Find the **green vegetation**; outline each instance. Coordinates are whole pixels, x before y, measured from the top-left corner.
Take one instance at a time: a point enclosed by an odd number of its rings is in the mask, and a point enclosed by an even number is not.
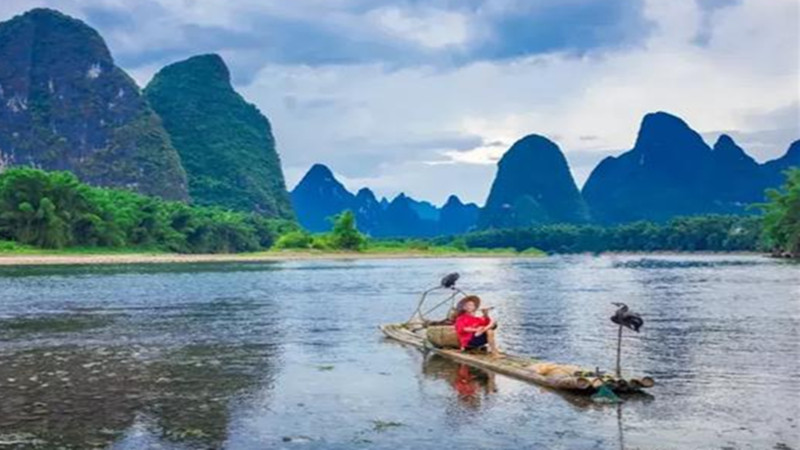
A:
[[[312,235],[303,230],[294,230],[280,236],[275,244],[275,248],[280,249],[308,249],[313,247],[314,243],[314,239]]]
[[[85,182],[100,186],[129,188],[146,195],[153,195],[172,200],[187,200],[187,180],[179,156],[159,118],[140,93],[135,81],[116,65],[102,37],[87,24],[50,9],[37,8],[0,23],[0,59],[3,63],[3,106],[0,110],[0,146],[5,158],[13,157],[8,162],[33,165],[46,169],[69,169]],[[25,86],[15,95],[9,88],[16,89]],[[21,104],[12,101],[18,94]]]
[[[554,253],[621,251],[754,251],[759,249],[759,238],[761,230],[761,220],[757,217],[727,216],[710,215],[676,218],[664,224],[642,222],[613,226],[557,224],[526,228],[496,229],[467,234],[461,237],[468,248],[511,248],[521,251],[532,248]],[[447,239],[438,239],[433,241],[446,245]]]
[[[358,231],[354,214],[347,210],[331,218],[334,224],[331,232],[312,235],[303,230],[294,230],[280,236],[274,247],[278,249],[291,249],[329,251],[342,251],[359,252],[367,254],[381,254],[392,255],[419,254],[444,256],[459,254],[490,255],[514,255],[523,254],[527,256],[539,256],[545,254],[537,249],[530,248],[521,253],[513,248],[494,248],[468,247],[464,239],[450,238],[436,240],[414,239],[368,239]]]
[[[800,170],[791,171],[783,191],[769,191],[771,202],[761,206],[766,212],[764,217],[711,215],[676,218],[666,223],[639,222],[612,226],[557,224],[524,228],[494,229],[454,236],[429,239],[376,240],[367,238],[358,231],[354,214],[348,210],[332,218],[333,226],[330,233],[310,234],[292,222],[268,219],[259,215],[167,201],[122,190],[92,187],[81,183],[70,172],[49,172],[28,168],[13,168],[0,173],[0,253],[27,254],[58,253],[125,253],[138,252],[221,253],[298,250],[312,252],[359,252],[365,254],[417,254],[446,256],[459,254],[536,256],[546,253],[625,251],[754,251],[766,248],[781,254],[800,255]]]
[[[171,202],[122,190],[91,187],[81,183],[70,172],[49,172],[28,168],[12,168],[0,174],[0,239],[15,241],[16,244],[2,244],[4,250],[30,251],[30,246],[54,249],[69,247],[90,247],[152,249],[184,253],[222,253],[263,250],[271,247],[277,235],[293,226],[283,221],[269,220],[257,215],[233,212],[216,208],[191,206],[178,202]]]
[[[312,235],[304,230],[294,230],[280,236],[275,245],[277,249],[304,249],[327,250],[362,251],[367,243],[367,238],[357,230],[355,216],[350,210],[347,210],[331,218],[333,225],[332,232]]]
[[[800,258],[800,168],[795,168],[786,172],[786,181],[782,190],[771,189],[766,192],[770,202],[759,206],[764,210],[763,225],[763,234],[766,246],[774,254]]]
[[[213,207],[193,206],[140,195],[129,191],[94,187],[81,183],[70,172],[50,172],[29,168],[13,168],[0,173],[0,254],[63,254],[154,253],[166,252],[189,253],[219,253],[252,252],[268,250],[340,251],[379,254],[420,253],[442,255],[468,252],[496,254],[508,253],[509,249],[487,249],[470,248],[461,240],[440,244],[418,240],[370,241],[356,229],[355,215],[349,210],[334,217],[332,232],[312,235],[291,222],[267,219],[254,213],[235,212]]]
[[[216,206],[243,212],[256,212],[265,216],[290,219],[294,217],[269,121],[258,109],[243,98],[231,87],[229,71],[221,57],[212,54],[196,56],[165,67],[155,75],[144,91],[149,102],[161,118],[188,175],[189,193],[195,203],[205,206]]]
[[[479,256],[514,256],[518,255],[533,256],[542,256],[546,254],[536,249],[529,249],[524,252],[519,252],[515,249],[510,247],[485,248],[481,247],[468,247],[464,244],[463,239],[438,238],[428,240],[414,239],[369,240],[363,251],[372,254],[419,254],[443,256],[465,254]]]
[[[333,248],[346,250],[357,251],[362,249],[366,242],[365,236],[360,233],[356,227],[355,217],[352,211],[347,210],[333,218],[334,225],[330,235],[330,243]]]

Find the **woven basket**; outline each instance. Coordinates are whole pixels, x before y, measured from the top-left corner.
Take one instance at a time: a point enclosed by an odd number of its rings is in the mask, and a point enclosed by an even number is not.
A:
[[[428,340],[436,347],[441,348],[459,348],[460,344],[453,325],[433,325],[426,328]]]

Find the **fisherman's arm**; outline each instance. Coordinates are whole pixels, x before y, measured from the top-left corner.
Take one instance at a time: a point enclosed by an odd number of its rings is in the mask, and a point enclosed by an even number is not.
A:
[[[485,319],[489,320],[488,321],[488,322],[485,326],[479,327],[477,328],[476,335],[480,336],[480,335],[494,327],[496,323],[495,319],[492,318],[488,316],[488,312],[484,312],[485,316]]]

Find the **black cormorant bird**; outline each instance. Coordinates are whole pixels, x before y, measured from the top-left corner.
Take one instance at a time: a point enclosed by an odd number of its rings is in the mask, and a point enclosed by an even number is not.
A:
[[[441,286],[445,288],[454,288],[455,285],[460,276],[459,274],[454,272],[449,274],[445,276],[441,279]]]
[[[611,303],[619,308],[617,310],[610,320],[616,324],[629,328],[637,333],[642,326],[644,321],[637,313],[630,311],[627,305],[623,303]]]

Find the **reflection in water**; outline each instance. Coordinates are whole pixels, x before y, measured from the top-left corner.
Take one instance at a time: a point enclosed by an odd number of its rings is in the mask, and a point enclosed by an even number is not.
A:
[[[470,410],[478,413],[487,407],[487,401],[493,395],[499,393],[494,373],[454,361],[436,354],[430,354],[423,358],[422,374],[433,379],[444,380],[450,385],[462,411],[447,410],[447,415],[461,418],[464,414],[464,410]],[[583,408],[591,407],[597,410],[608,410],[608,406],[592,403],[588,397],[557,391],[553,391],[539,387],[540,392],[550,392],[555,395],[561,396],[573,405]],[[624,431],[624,419],[623,415],[624,403],[614,405],[617,427],[617,439],[620,450],[625,450]],[[650,401],[654,398],[645,393],[626,396],[623,402]],[[537,389],[536,385],[530,385],[530,389]]]
[[[226,438],[229,420],[230,402],[259,386],[271,373],[269,359],[274,352],[271,346],[226,346],[196,345],[166,352],[140,347],[64,347],[42,348],[0,355],[0,426],[2,441],[41,445],[47,447],[81,448],[106,446],[118,439],[137,421],[145,421],[150,427],[150,432],[164,439],[207,447],[220,447]]]
[[[431,354],[423,359],[423,372],[426,376],[447,381],[453,389],[461,405],[473,409],[480,409],[485,398],[496,392],[495,374],[490,372],[459,363],[435,354]]]
[[[623,407],[622,403],[616,404],[618,434],[619,448],[621,450],[625,449],[624,437],[623,414]]]
[[[429,378],[446,381],[458,400],[459,412],[449,409],[445,412],[449,417],[463,418],[465,411],[474,411],[473,417],[487,408],[491,395],[500,394],[496,381],[496,375],[492,372],[469,366],[435,354],[430,354],[423,358],[423,374]],[[616,419],[618,448],[622,450],[626,449],[624,437],[624,414],[625,402],[648,402],[654,400],[651,395],[644,393],[626,395],[622,403],[614,404]],[[600,411],[607,411],[611,409],[606,405],[594,403],[586,396],[551,390],[529,384],[530,389],[548,393],[562,397],[571,404],[582,409],[589,408]]]

